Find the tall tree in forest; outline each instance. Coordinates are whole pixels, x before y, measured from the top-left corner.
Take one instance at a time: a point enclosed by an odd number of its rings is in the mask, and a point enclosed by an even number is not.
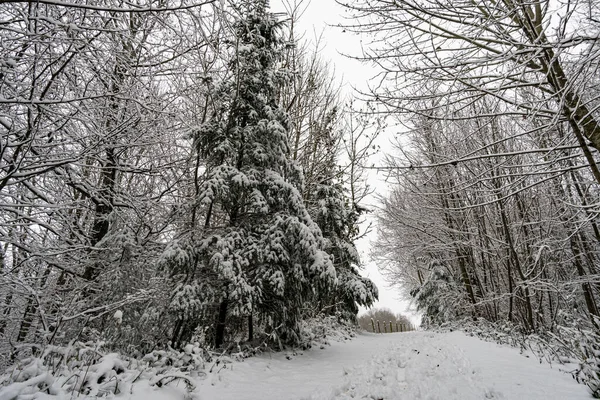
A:
[[[286,48],[284,62],[287,68],[293,71],[293,75],[280,90],[280,103],[288,110],[290,122],[290,142],[293,158],[303,169],[305,183],[302,195],[310,215],[322,231],[326,242],[326,250],[333,258],[338,278],[338,285],[328,296],[314,299],[312,313],[327,312],[349,320],[355,320],[359,305],[370,307],[377,297],[377,288],[369,279],[362,277],[359,272],[361,264],[354,242],[359,236],[360,216],[364,211],[359,204],[364,199],[366,186],[361,180],[361,165],[367,161],[373,140],[365,140],[364,128],[350,106],[343,105],[339,82],[331,65],[323,59],[323,36],[316,36],[313,43],[299,39],[303,35],[296,33],[297,20],[308,3],[303,0],[288,0],[283,2],[291,21],[285,34],[294,45]],[[377,136],[374,128],[372,138]]]
[[[350,198],[346,195],[341,183],[336,183],[334,179],[323,177],[322,181],[316,183],[312,197],[313,206],[312,213],[325,238],[325,249],[333,256],[334,264],[338,279],[338,283],[333,291],[325,296],[317,297],[319,308],[333,314],[337,312],[343,320],[354,321],[358,313],[358,306],[371,307],[378,298],[378,289],[371,280],[360,275],[359,270],[361,263],[354,241],[359,236],[358,227],[359,218],[361,213],[350,202]]]
[[[277,105],[279,84],[288,77],[288,72],[279,68],[284,44],[281,34],[281,22],[268,12],[264,3],[244,2],[239,9],[240,17],[235,23],[235,37],[231,40],[232,54],[230,65],[231,74],[218,87],[215,98],[219,99],[212,116],[198,131],[195,137],[197,151],[207,161],[197,201],[205,206],[204,227],[192,244],[194,248],[193,261],[177,275],[179,282],[172,303],[173,308],[185,314],[187,305],[195,301],[200,305],[204,302],[196,299],[198,295],[207,296],[202,286],[211,285],[210,299],[216,319],[214,333],[216,347],[222,346],[227,333],[226,328],[230,317],[248,318],[248,331],[252,334],[255,324],[273,337],[286,342],[297,342],[304,301],[316,293],[327,292],[335,285],[336,277],[331,258],[325,251],[321,231],[308,214],[302,198],[302,172],[292,159],[288,139],[288,115]],[[177,335],[186,339],[196,327],[192,323]]]

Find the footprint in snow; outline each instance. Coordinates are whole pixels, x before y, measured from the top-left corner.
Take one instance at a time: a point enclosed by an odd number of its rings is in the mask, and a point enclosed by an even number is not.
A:
[[[498,392],[492,388],[488,388],[485,392],[485,399],[502,399],[505,397],[501,394],[503,393]]]

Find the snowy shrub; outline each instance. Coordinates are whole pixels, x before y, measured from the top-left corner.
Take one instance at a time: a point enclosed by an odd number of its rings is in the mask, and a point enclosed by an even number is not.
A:
[[[0,378],[0,384],[5,387],[0,390],[0,397],[4,400],[23,399],[38,392],[45,393],[50,396],[65,397],[73,395],[103,396],[110,393],[119,394],[126,386],[126,382],[132,379],[132,372],[127,370],[125,361],[120,358],[118,354],[112,353],[102,355],[98,349],[103,343],[84,343],[78,342],[66,347],[49,346],[40,357],[29,357],[12,366]]]
[[[313,347],[322,347],[329,344],[330,340],[339,341],[348,340],[356,336],[356,325],[334,315],[324,315],[322,314],[312,318],[304,320],[301,325],[301,339],[299,347],[303,349],[309,349]]]
[[[447,266],[436,260],[432,260],[428,267],[429,273],[422,285],[410,293],[415,299],[417,305],[417,309],[423,313],[422,325],[425,327],[438,325],[448,321],[453,321],[462,316],[468,308],[464,293]]]
[[[560,361],[565,363],[569,362],[578,365],[571,373],[574,379],[588,386],[595,398],[600,398],[600,331],[597,329],[584,329],[574,323],[569,326],[557,326],[557,334],[549,334],[550,338],[548,342],[555,349],[555,353],[561,357]]]
[[[155,350],[145,355],[142,359],[142,361],[148,363],[148,366],[152,368],[164,369],[175,368],[185,372],[202,370],[205,366],[205,350],[197,343],[184,345],[183,351],[177,351],[169,347],[164,350]]]
[[[185,346],[183,351],[176,351],[170,348],[166,350],[149,353],[140,360],[131,359],[115,353],[103,353],[104,342],[76,342],[66,346],[48,346],[39,357],[28,357],[16,363],[0,375],[0,400],[22,400],[35,398],[37,393],[43,393],[48,398],[101,397],[123,393],[133,393],[135,382],[145,381],[145,385],[160,387],[176,381],[183,381],[189,395],[196,389],[189,377],[204,374],[205,363],[203,350],[197,344]]]

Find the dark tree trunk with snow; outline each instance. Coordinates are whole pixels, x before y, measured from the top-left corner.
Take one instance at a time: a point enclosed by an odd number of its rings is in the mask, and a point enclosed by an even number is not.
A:
[[[220,302],[218,313],[215,332],[215,346],[218,350],[223,345],[225,337],[226,325],[227,314],[228,308],[228,303],[226,299]]]

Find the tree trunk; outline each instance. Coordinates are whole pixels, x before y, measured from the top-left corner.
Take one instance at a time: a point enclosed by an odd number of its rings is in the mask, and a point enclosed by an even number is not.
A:
[[[109,223],[108,218],[113,209],[114,195],[116,176],[116,159],[113,148],[106,150],[106,161],[103,166],[102,177],[100,185],[102,195],[97,204],[96,204],[94,221],[91,229],[90,246],[95,246],[105,237],[109,230]],[[86,267],[83,275],[84,279],[91,281],[98,277],[100,273],[99,264],[95,263]]]
[[[0,336],[2,336],[5,332],[8,320],[10,316],[10,306],[12,302],[13,293],[11,292],[6,295],[4,302],[4,309],[1,316],[0,321]]]
[[[533,307],[531,303],[531,296],[528,284],[524,275],[518,255],[516,251],[505,210],[503,202],[500,198],[501,194],[498,194],[501,219],[506,240],[510,256],[511,262],[519,275],[523,289],[525,301],[527,324],[532,330],[536,330],[535,322],[533,316]]]
[[[19,330],[16,341],[19,343],[24,341],[27,337],[30,328],[33,322],[35,310],[34,301],[33,296],[29,296],[27,300],[27,304],[22,318]]]
[[[224,341],[226,322],[228,303],[227,299],[225,299],[220,303],[218,317],[216,328],[215,341],[215,348],[219,348],[223,345]]]
[[[254,340],[253,321],[253,314],[250,314],[248,317],[248,341],[250,342]]]
[[[589,282],[582,283],[582,288],[586,305],[589,313],[591,322],[596,325],[595,321],[593,316],[598,316],[598,311],[596,305]],[[582,278],[588,277],[584,269],[581,258],[582,256],[578,246],[575,240],[574,235],[572,235],[570,240],[571,246],[574,256],[574,261],[578,275]]]

